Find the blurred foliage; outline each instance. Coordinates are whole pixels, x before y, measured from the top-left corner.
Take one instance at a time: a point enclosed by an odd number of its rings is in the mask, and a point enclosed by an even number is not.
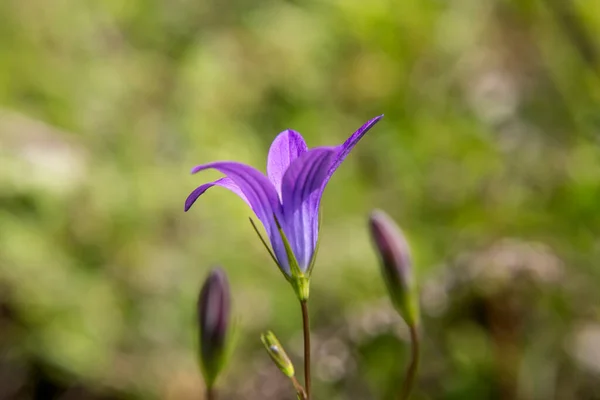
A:
[[[0,10],[0,399],[198,399],[203,387],[195,362],[194,305],[201,281],[212,264],[222,264],[229,273],[238,321],[238,344],[222,385],[222,399],[293,399],[290,387],[264,354],[258,333],[273,328],[301,369],[300,311],[291,289],[271,262],[247,221],[251,210],[225,190],[212,190],[184,215],[183,200],[192,189],[218,175],[187,173],[194,164],[229,158],[264,168],[269,142],[284,128],[302,131],[310,146],[339,144],[368,118],[385,112],[385,118],[363,139],[326,190],[320,252],[311,291],[314,338],[316,399],[391,399],[401,380],[407,354],[406,331],[387,300],[367,233],[366,216],[374,206],[390,212],[411,237],[422,287],[424,355],[415,399],[600,399],[600,268],[600,211],[600,8],[589,1],[531,0],[284,1],[144,0],[2,0]]]

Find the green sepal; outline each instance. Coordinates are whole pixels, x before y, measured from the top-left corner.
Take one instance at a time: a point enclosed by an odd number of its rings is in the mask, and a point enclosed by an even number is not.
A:
[[[205,382],[206,387],[212,388],[217,380],[222,371],[223,371],[229,362],[236,344],[239,338],[239,321],[237,318],[231,321],[224,342],[224,346],[212,362],[207,365],[203,362],[200,351],[197,351],[197,362]],[[198,350],[200,349],[200,343],[198,343]]]
[[[392,304],[398,313],[409,326],[417,326],[420,319],[419,297],[415,282],[411,281],[404,284],[398,284],[387,279],[384,279]]]
[[[261,340],[267,352],[272,360],[276,365],[287,377],[292,378],[295,373],[294,367],[291,361],[275,335],[271,330],[261,334]]]
[[[255,232],[259,238],[274,262],[287,280],[291,282],[291,278],[284,272],[276,258],[273,252],[261,234],[258,228],[252,218],[249,218],[251,224]]]
[[[400,315],[409,326],[418,326],[420,318],[420,311],[418,295],[418,291],[413,286],[407,290],[404,290],[392,296],[392,302],[395,308]]]
[[[283,242],[290,267],[290,270],[292,278],[299,277],[304,275],[301,270],[288,240],[277,218],[274,215],[275,222]]]
[[[255,232],[261,241],[267,251],[275,263],[279,266],[279,265],[275,256],[265,240],[258,229],[258,228],[255,223],[251,217],[249,217],[249,220]]]
[[[289,280],[300,301],[304,301],[308,300],[309,294],[309,276],[305,275],[301,270],[288,240],[276,217],[274,216],[277,227],[283,242],[290,267],[291,278],[290,276],[288,280]]]

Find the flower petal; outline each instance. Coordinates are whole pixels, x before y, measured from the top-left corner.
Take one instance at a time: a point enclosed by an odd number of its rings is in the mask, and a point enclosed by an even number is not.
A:
[[[274,219],[283,220],[282,208],[276,191],[272,183],[259,171],[248,165],[236,162],[226,161],[214,162],[196,166],[192,169],[192,173],[196,173],[203,170],[210,169],[215,169],[226,175],[235,185],[245,197],[247,202],[262,223],[270,240],[276,257],[282,270],[289,275],[289,267],[284,246]]]
[[[228,189],[235,193],[251,207],[252,207],[248,200],[244,194],[238,186],[228,177],[224,177],[212,182],[204,184],[195,189],[186,199],[185,204],[184,211],[188,211],[195,202],[205,191],[214,186],[220,186]]]
[[[293,161],[284,175],[282,185],[282,200],[285,223],[284,229],[301,269],[304,273],[309,266],[317,244],[318,232],[319,208],[323,185],[327,178],[329,169],[337,154],[337,149],[333,147],[321,147],[309,150]]]
[[[343,143],[342,145],[338,146],[338,153],[335,160],[332,164],[328,173],[327,181],[333,174],[353,148],[360,140],[384,115],[380,115],[368,121],[364,124]]]
[[[273,141],[269,150],[267,161],[267,175],[277,191],[281,200],[281,187],[284,174],[292,162],[302,154],[306,152],[308,148],[302,136],[296,131],[288,129],[280,133]]]

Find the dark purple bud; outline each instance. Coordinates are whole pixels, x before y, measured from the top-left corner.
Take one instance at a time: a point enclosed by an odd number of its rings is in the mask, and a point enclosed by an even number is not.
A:
[[[208,275],[201,290],[198,302],[199,339],[200,353],[200,362],[202,370],[207,386],[211,387],[214,383],[226,360],[228,332],[230,320],[231,307],[230,292],[228,281],[226,274],[221,268],[215,268]]]
[[[412,261],[409,246],[401,230],[387,214],[380,210],[376,210],[371,213],[369,224],[372,237],[380,258],[382,274],[390,295],[392,302],[400,314],[409,325],[413,325],[418,321],[419,311],[417,295],[412,270]]]

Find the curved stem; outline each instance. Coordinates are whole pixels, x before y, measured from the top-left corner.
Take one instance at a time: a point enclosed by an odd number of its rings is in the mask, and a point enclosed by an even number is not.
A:
[[[216,400],[216,392],[212,386],[206,388],[206,394],[205,396],[206,400]]]
[[[306,399],[310,400],[311,396],[311,384],[310,359],[311,355],[310,342],[310,327],[308,311],[307,302],[306,300],[301,302],[303,324],[304,346],[304,372]]]
[[[302,400],[306,400],[307,398],[306,392],[295,376],[293,376],[290,378],[297,393],[300,397]]]
[[[409,328],[411,343],[411,360],[408,368],[407,369],[405,379],[399,399],[402,400],[407,400],[411,394],[418,368],[420,351],[419,344],[419,339],[416,326],[413,323]]]

